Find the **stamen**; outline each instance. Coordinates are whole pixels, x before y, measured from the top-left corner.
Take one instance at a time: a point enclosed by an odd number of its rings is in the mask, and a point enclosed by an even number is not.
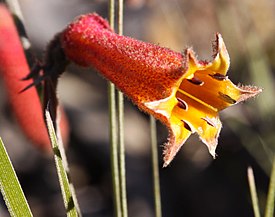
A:
[[[184,126],[188,131],[192,132],[192,130],[189,124],[183,120],[180,120],[184,123]]]
[[[216,112],[218,112],[218,109],[208,104],[201,100],[186,92],[181,89],[178,89],[179,92],[194,100],[199,103]]]
[[[219,73],[214,73],[216,74],[209,74],[211,77],[217,80],[222,81],[227,79],[227,76],[223,75]]]
[[[235,104],[237,101],[226,94],[225,94],[221,92],[219,92],[219,94],[222,99],[222,100],[226,101],[226,102],[231,104]]]
[[[213,127],[217,127],[216,126],[211,119],[210,119],[206,117],[207,118],[200,118],[203,120],[207,122],[207,124]]]
[[[188,106],[186,102],[180,98],[177,97],[178,102],[178,106],[182,109],[186,110],[187,111],[188,110]]]
[[[193,84],[198,85],[200,86],[204,84],[205,83],[198,78],[194,76],[194,77],[191,78],[193,79],[186,79]]]

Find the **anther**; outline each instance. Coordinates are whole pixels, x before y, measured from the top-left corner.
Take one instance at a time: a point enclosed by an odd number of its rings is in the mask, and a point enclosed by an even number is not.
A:
[[[212,120],[206,117],[207,118],[200,118],[203,120],[207,122],[207,124],[213,127],[216,127]]]
[[[191,132],[192,132],[192,130],[189,124],[183,120],[180,120],[183,122],[185,129],[186,129]]]
[[[192,79],[186,79],[193,84],[198,85],[200,86],[204,84],[205,83],[198,78],[194,76]]]
[[[219,94],[222,100],[226,101],[226,102],[231,104],[235,104],[237,101],[226,94],[219,92]]]
[[[186,102],[180,98],[177,97],[178,102],[177,106],[178,104],[179,108],[183,109],[187,111],[188,110],[188,106]]]
[[[227,76],[223,75],[219,73],[214,73],[216,74],[209,74],[211,77],[217,80],[222,81],[227,79]]]

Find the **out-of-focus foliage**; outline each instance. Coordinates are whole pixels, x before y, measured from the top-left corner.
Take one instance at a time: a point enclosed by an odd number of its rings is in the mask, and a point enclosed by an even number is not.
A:
[[[217,0],[213,1],[201,0],[192,1],[184,0],[125,0],[125,20],[124,31],[125,35],[152,42],[180,51],[191,45],[199,56],[209,60],[212,54],[210,45],[216,32],[220,32],[225,40],[231,59],[230,78],[234,81],[240,81],[244,84],[253,84],[263,88],[263,92],[255,99],[222,112],[221,117],[224,126],[219,141],[216,160],[212,159],[204,145],[193,136],[186,143],[170,167],[160,170],[162,196],[163,216],[192,216],[196,217],[229,216],[253,216],[246,174],[247,165],[253,165],[261,210],[264,207],[271,165],[275,148],[275,105],[274,94],[275,42],[275,2],[268,0],[257,1],[241,0]],[[100,77],[91,69],[85,70],[72,66],[61,78],[59,90],[60,99],[68,113],[71,126],[71,143],[68,150],[68,159],[71,166],[72,180],[75,184],[81,210],[88,216],[112,216],[112,191],[111,187],[109,155],[107,89],[105,80]],[[44,156],[30,146],[23,136],[19,137],[19,131],[14,122],[7,103],[3,87],[0,89],[0,133],[6,143],[12,145],[7,148],[18,172],[21,183],[35,216],[48,216],[52,209],[63,209],[56,173],[52,159]],[[153,201],[150,160],[149,122],[147,117],[126,101],[125,131],[127,182],[129,205],[129,216],[134,217],[144,216],[148,217],[153,216]],[[40,58],[48,41],[77,15],[94,11],[107,18],[108,4],[106,0],[85,1],[81,0],[69,1],[46,1],[20,0],[26,22],[26,29],[35,48],[35,52]],[[159,124],[158,131],[159,145],[163,144],[167,136],[167,130]],[[1,216],[5,216],[5,212],[1,210]]]

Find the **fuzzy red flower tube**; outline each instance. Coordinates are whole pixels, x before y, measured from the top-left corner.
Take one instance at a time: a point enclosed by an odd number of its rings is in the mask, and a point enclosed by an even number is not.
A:
[[[152,115],[166,125],[170,134],[164,150],[164,166],[168,165],[185,142],[192,133],[197,133],[202,141],[206,145],[214,158],[217,141],[222,125],[218,116],[218,112],[234,104],[238,103],[256,95],[262,91],[259,87],[234,85],[226,76],[230,61],[224,42],[220,34],[216,34],[216,40],[214,44],[214,57],[211,62],[201,61],[197,59],[192,49],[186,49],[182,54],[172,50],[124,36],[118,35],[112,31],[105,19],[94,13],[80,16],[74,21],[62,32],[57,35],[48,48],[47,56],[53,56],[45,60],[63,59],[60,69],[66,66],[68,60],[85,67],[94,67],[99,73],[112,82],[142,110]],[[53,66],[44,68],[44,77],[50,77],[54,80],[64,71],[55,69],[54,64],[47,61],[43,64]]]
[[[44,122],[41,104],[38,94],[35,88],[31,88],[27,91],[20,93],[19,92],[27,86],[31,82],[27,81],[21,81],[22,78],[27,76],[30,70],[26,60],[24,52],[11,15],[6,7],[2,4],[0,4],[0,75],[4,82],[5,88],[14,114],[25,135],[36,145],[40,148],[47,151],[47,152],[51,150],[51,146],[45,123]],[[63,119],[61,122],[62,126],[61,127],[64,140],[67,140],[68,134],[68,128],[66,119],[63,114]]]

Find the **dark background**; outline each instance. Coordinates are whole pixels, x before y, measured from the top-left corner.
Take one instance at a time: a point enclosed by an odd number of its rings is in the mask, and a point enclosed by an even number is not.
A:
[[[247,166],[253,166],[261,209],[264,210],[275,143],[274,124],[274,73],[275,53],[274,34],[275,30],[274,13],[275,5],[274,1],[225,0],[217,1],[198,0],[194,1],[182,0],[125,0],[124,34],[146,41],[152,42],[181,52],[191,45],[201,59],[211,60],[212,51],[211,45],[217,31],[222,34],[231,58],[231,67],[228,74],[234,83],[253,84],[264,88],[264,92],[254,99],[221,112],[223,126],[217,150],[217,159],[213,160],[204,144],[194,134],[186,143],[168,168],[160,169],[160,179],[163,213],[163,217],[230,217],[253,216],[247,178]],[[72,180],[75,185],[80,205],[84,216],[105,217],[113,216],[112,190],[110,166],[107,89],[106,81],[92,69],[83,69],[72,64],[60,80],[58,94],[70,121],[70,142],[67,153],[71,171]],[[32,210],[35,216],[65,216],[64,210],[53,159],[39,152],[24,138],[11,113],[3,85],[0,79],[0,134],[6,146]],[[128,101],[125,101],[125,131],[127,186],[129,217],[154,217],[153,199],[149,121],[148,116],[142,113]],[[74,17],[83,13],[96,12],[106,18],[108,17],[108,2],[104,0],[50,0],[46,1],[20,0],[25,20],[27,33],[34,48],[33,52],[41,59],[45,47],[54,34],[62,30]],[[158,122],[158,138],[160,158],[159,164],[162,165],[161,152],[167,137],[167,130]],[[4,202],[0,210],[0,216],[8,216]]]

